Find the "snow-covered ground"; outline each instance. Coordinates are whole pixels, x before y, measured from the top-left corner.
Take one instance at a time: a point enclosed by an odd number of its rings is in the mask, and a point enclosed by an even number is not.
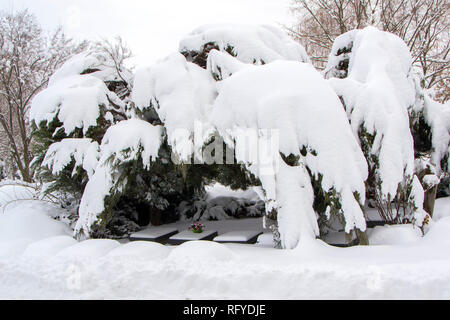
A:
[[[450,202],[450,198],[437,199],[435,219],[423,237],[411,226],[378,227],[368,233],[373,245],[366,247],[337,248],[329,246],[319,240],[301,244],[298,248],[291,250],[281,250],[258,245],[222,244],[206,241],[193,241],[177,246],[166,246],[156,243],[139,241],[123,243],[113,240],[87,240],[78,242],[71,238],[71,232],[64,224],[51,218],[60,210],[49,203],[29,200],[10,203],[5,211],[0,214],[0,299],[9,299],[225,299],[343,299],[377,299],[381,298],[400,299],[450,299]],[[206,223],[210,228],[261,229],[260,218],[241,220],[229,220],[222,223]]]

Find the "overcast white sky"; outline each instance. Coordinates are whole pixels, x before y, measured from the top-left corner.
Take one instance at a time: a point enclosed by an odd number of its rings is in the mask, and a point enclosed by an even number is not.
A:
[[[0,0],[0,9],[9,12],[27,8],[36,15],[44,29],[53,29],[60,24],[64,26],[66,33],[72,37],[80,39],[97,39],[101,37],[109,38],[119,34],[131,48],[135,56],[133,62],[139,65],[149,64],[178,49],[178,42],[183,35],[203,24],[215,23],[276,24],[289,24],[291,17],[289,13],[289,5],[292,0],[146,0]]]

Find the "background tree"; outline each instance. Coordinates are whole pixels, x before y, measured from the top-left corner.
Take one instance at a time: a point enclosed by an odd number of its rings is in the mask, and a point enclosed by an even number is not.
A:
[[[412,54],[414,63],[423,73],[423,86],[427,89],[433,88],[435,92],[435,98],[443,102],[450,98],[449,72],[449,50],[450,46],[449,37],[449,13],[450,2],[443,0],[293,0],[291,9],[297,20],[296,24],[286,28],[292,36],[303,44],[315,66],[320,69],[324,68],[334,40],[337,36],[353,29],[359,29],[372,25],[384,31],[388,31],[397,35],[406,42]]]
[[[30,182],[33,178],[31,148],[32,138],[28,118],[28,113],[32,99],[48,82],[49,78],[58,67],[72,55],[84,49],[87,43],[76,44],[70,39],[66,37],[60,26],[52,35],[45,35],[39,25],[34,15],[25,10],[12,14],[0,13],[0,139],[2,143],[0,147],[0,157],[4,159],[6,163],[5,167],[7,175],[13,179],[17,173],[24,181]]]

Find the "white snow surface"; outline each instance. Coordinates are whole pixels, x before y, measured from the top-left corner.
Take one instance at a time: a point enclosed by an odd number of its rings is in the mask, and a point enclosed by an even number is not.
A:
[[[355,138],[349,128],[347,118],[338,98],[331,87],[311,65],[292,61],[277,61],[261,66],[242,69],[219,83],[219,94],[214,104],[210,120],[227,144],[233,145],[236,141],[236,158],[261,180],[265,196],[267,213],[278,207],[279,226],[283,244],[286,248],[294,248],[302,235],[313,238],[317,235],[318,230],[315,213],[312,208],[313,194],[310,179],[305,167],[306,164],[314,176],[323,175],[322,187],[326,190],[334,187],[340,195],[347,232],[356,227],[365,231],[365,220],[359,205],[352,192],[358,192],[363,203],[365,196],[364,182],[367,177],[367,164]],[[300,165],[295,167],[287,166],[278,153],[300,155]],[[300,151],[304,146],[316,152],[316,157],[310,152],[305,156],[301,156]],[[257,140],[249,140],[249,136],[254,138]]]
[[[163,131],[161,126],[155,126],[143,120],[137,119],[130,119],[119,122],[108,128],[102,140],[100,148],[100,158],[94,173],[87,183],[80,203],[79,214],[79,218],[75,227],[75,234],[82,232],[87,235],[91,227],[98,219],[98,215],[104,211],[104,200],[106,196],[110,195],[112,189],[116,185],[116,173],[113,169],[115,165],[138,159],[139,154],[142,158],[143,167],[150,168],[151,162],[156,160],[162,140]]]
[[[195,233],[189,230],[182,231],[170,237],[169,239],[176,240],[199,240],[212,234],[216,232],[215,230],[211,230],[207,229],[200,233]]]
[[[156,228],[150,227],[132,234],[131,233],[130,237],[137,238],[156,238],[167,235],[167,234],[178,231],[176,228],[172,227],[160,227]]]
[[[292,60],[306,62],[310,61],[304,48],[297,42],[293,40],[285,33],[281,30],[273,26],[266,25],[222,24],[212,24],[202,26],[194,30],[180,41],[179,48],[179,52],[191,51],[200,52],[205,44],[212,42],[216,44],[221,51],[226,51],[229,46],[233,48],[233,53],[237,59],[245,63],[256,64],[260,64],[269,63],[276,60]]]
[[[293,250],[281,250],[256,245],[222,244],[205,241],[192,241],[179,246],[167,246],[139,241],[123,244],[110,240],[88,240],[77,243],[53,227],[53,223],[62,224],[47,217],[39,225],[40,235],[33,240],[22,238],[29,216],[19,224],[4,224],[4,216],[0,216],[0,226],[14,230],[19,237],[0,239],[0,298],[5,299],[312,299],[450,299],[450,244],[448,211],[440,212],[448,207],[450,198],[443,198],[436,201],[436,216],[442,217],[433,223],[424,237],[413,241],[384,240],[384,244],[346,248],[331,247],[318,240],[304,243]],[[31,208],[25,201],[8,210],[10,216],[25,211],[36,215],[36,203]],[[248,229],[247,222],[251,219],[232,221],[237,225],[243,222],[243,227]],[[413,229],[407,225],[381,229],[399,228],[404,231]],[[412,235],[409,231],[397,233],[404,239]]]
[[[230,231],[217,236],[212,240],[216,241],[247,241],[259,234],[258,233],[252,230],[244,230],[242,231]]]
[[[167,134],[169,143],[182,162],[189,160],[194,152],[194,142],[193,134],[196,122],[201,125],[206,123],[206,119],[216,94],[215,83],[212,77],[207,71],[196,65],[186,61],[185,57],[179,53],[175,53],[159,61],[151,67],[137,70],[135,76],[135,81],[131,97],[137,108],[144,111],[152,105],[163,123]]]

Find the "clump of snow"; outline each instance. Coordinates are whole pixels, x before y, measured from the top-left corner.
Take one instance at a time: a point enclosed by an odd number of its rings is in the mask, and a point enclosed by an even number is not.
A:
[[[198,262],[212,260],[224,262],[228,262],[235,259],[235,254],[228,248],[224,245],[215,242],[209,241],[204,241],[201,240],[197,241],[189,241],[182,244],[173,249],[167,258],[174,261],[187,261]]]
[[[250,171],[261,180],[266,202],[266,211],[278,210],[278,219],[283,245],[288,248],[296,247],[301,235],[313,238],[318,234],[316,215],[312,207],[314,196],[307,167],[315,178],[322,176],[322,187],[326,192],[333,188],[338,193],[346,223],[345,229],[347,233],[355,227],[365,231],[365,220],[360,205],[353,195],[358,192],[362,204],[365,198],[365,189],[364,182],[367,177],[367,166],[363,155],[349,127],[347,118],[338,98],[329,85],[311,65],[299,62],[287,61],[278,61],[262,66],[242,69],[220,83],[218,96],[214,104],[211,121],[227,144],[235,146],[237,160],[245,164]],[[297,166],[288,166],[281,157],[280,152],[286,156],[293,155],[300,158]],[[248,141],[249,135],[258,139],[251,143],[257,150],[253,159],[249,159]],[[279,145],[267,149],[273,138]],[[301,153],[302,148],[308,150],[306,155]]]
[[[75,244],[71,246],[67,247],[58,253],[55,257],[58,259],[72,260],[85,259],[95,259],[101,257],[105,255],[112,250],[120,246],[119,242],[115,240],[105,239],[88,239]]]
[[[138,119],[128,119],[120,122],[108,128],[102,140],[100,148],[100,159],[94,173],[86,185],[81,201],[79,211],[79,218],[75,227],[75,233],[83,232],[88,234],[93,223],[97,222],[98,216],[105,210],[104,201],[106,196],[110,195],[113,187],[120,188],[117,184],[116,178],[118,174],[116,166],[129,161],[137,160],[140,155],[144,167],[149,168],[152,161],[156,160],[161,143],[162,137],[162,127],[153,125],[145,121]]]
[[[262,246],[272,248],[274,247],[274,243],[273,234],[271,233],[267,233],[267,232],[258,236],[256,244],[259,246]]]
[[[207,60],[207,70],[218,79],[215,80],[222,80],[227,78],[236,72],[244,68],[252,66],[252,65],[241,62],[233,57],[227,53],[224,53],[220,51],[214,49],[209,52]]]
[[[112,59],[103,52],[93,49],[91,49],[74,56],[64,63],[49,79],[49,85],[51,85],[58,82],[64,78],[87,73],[99,79],[104,82],[123,81],[121,77],[123,77],[125,81],[129,82],[132,78],[131,72],[127,70],[121,70],[120,75],[119,75]]]
[[[101,164],[111,157],[114,157],[116,163],[122,163],[135,160],[140,153],[144,167],[149,168],[152,161],[156,160],[161,143],[162,137],[162,126],[154,126],[147,122],[139,119],[129,119],[117,123],[109,128],[106,132],[102,140],[101,147]]]
[[[167,134],[168,142],[182,162],[189,159],[194,151],[193,131],[196,122],[203,123],[210,111],[210,107],[215,97],[215,82],[207,71],[196,65],[186,61],[183,55],[177,53],[169,56],[150,67],[136,71],[133,90],[131,97],[137,108],[144,112],[153,107],[163,124]]]
[[[291,39],[286,33],[275,27],[267,25],[258,25],[260,26],[248,25],[212,24],[199,27],[183,38],[180,42],[179,47],[179,51],[185,53],[195,52],[199,53],[203,51],[206,45],[211,43],[218,47],[219,51],[226,51],[233,54],[236,58],[245,63],[256,64],[262,64],[269,63],[276,60],[292,60],[304,62],[309,62],[309,59],[304,48],[297,42]]]
[[[60,79],[36,95],[32,102],[30,112],[30,118],[37,126],[44,121],[48,123],[57,117],[63,125],[64,130],[67,135],[71,134],[76,128],[82,129],[84,134],[89,128],[97,125],[97,120],[100,115],[100,106],[109,106],[108,98],[112,101],[119,103],[119,99],[113,92],[109,91],[104,82],[97,78],[90,75],[76,75]]]
[[[77,168],[81,166],[87,173],[89,178],[92,175],[97,164],[99,155],[99,146],[97,142],[87,138],[68,138],[52,144],[48,149],[43,160],[42,165],[47,166],[52,169],[52,174],[56,175],[62,171],[72,160],[75,160],[75,164],[73,174],[75,173]]]
[[[112,257],[116,259],[136,259],[153,260],[164,259],[169,255],[170,251],[168,247],[156,242],[146,241],[133,241],[128,243],[114,249],[107,254],[107,258]]]
[[[423,208],[424,199],[425,197],[423,188],[417,176],[415,175],[414,175],[411,188],[412,187],[410,196],[411,200],[414,205],[414,216],[415,222],[414,220],[415,225],[421,227],[423,224],[423,222],[428,215],[428,214]]]
[[[410,244],[419,241],[422,237],[422,233],[420,229],[415,226],[411,224],[405,224],[403,225],[393,225],[377,226],[372,230],[368,233],[369,241],[370,245],[395,245]]]

